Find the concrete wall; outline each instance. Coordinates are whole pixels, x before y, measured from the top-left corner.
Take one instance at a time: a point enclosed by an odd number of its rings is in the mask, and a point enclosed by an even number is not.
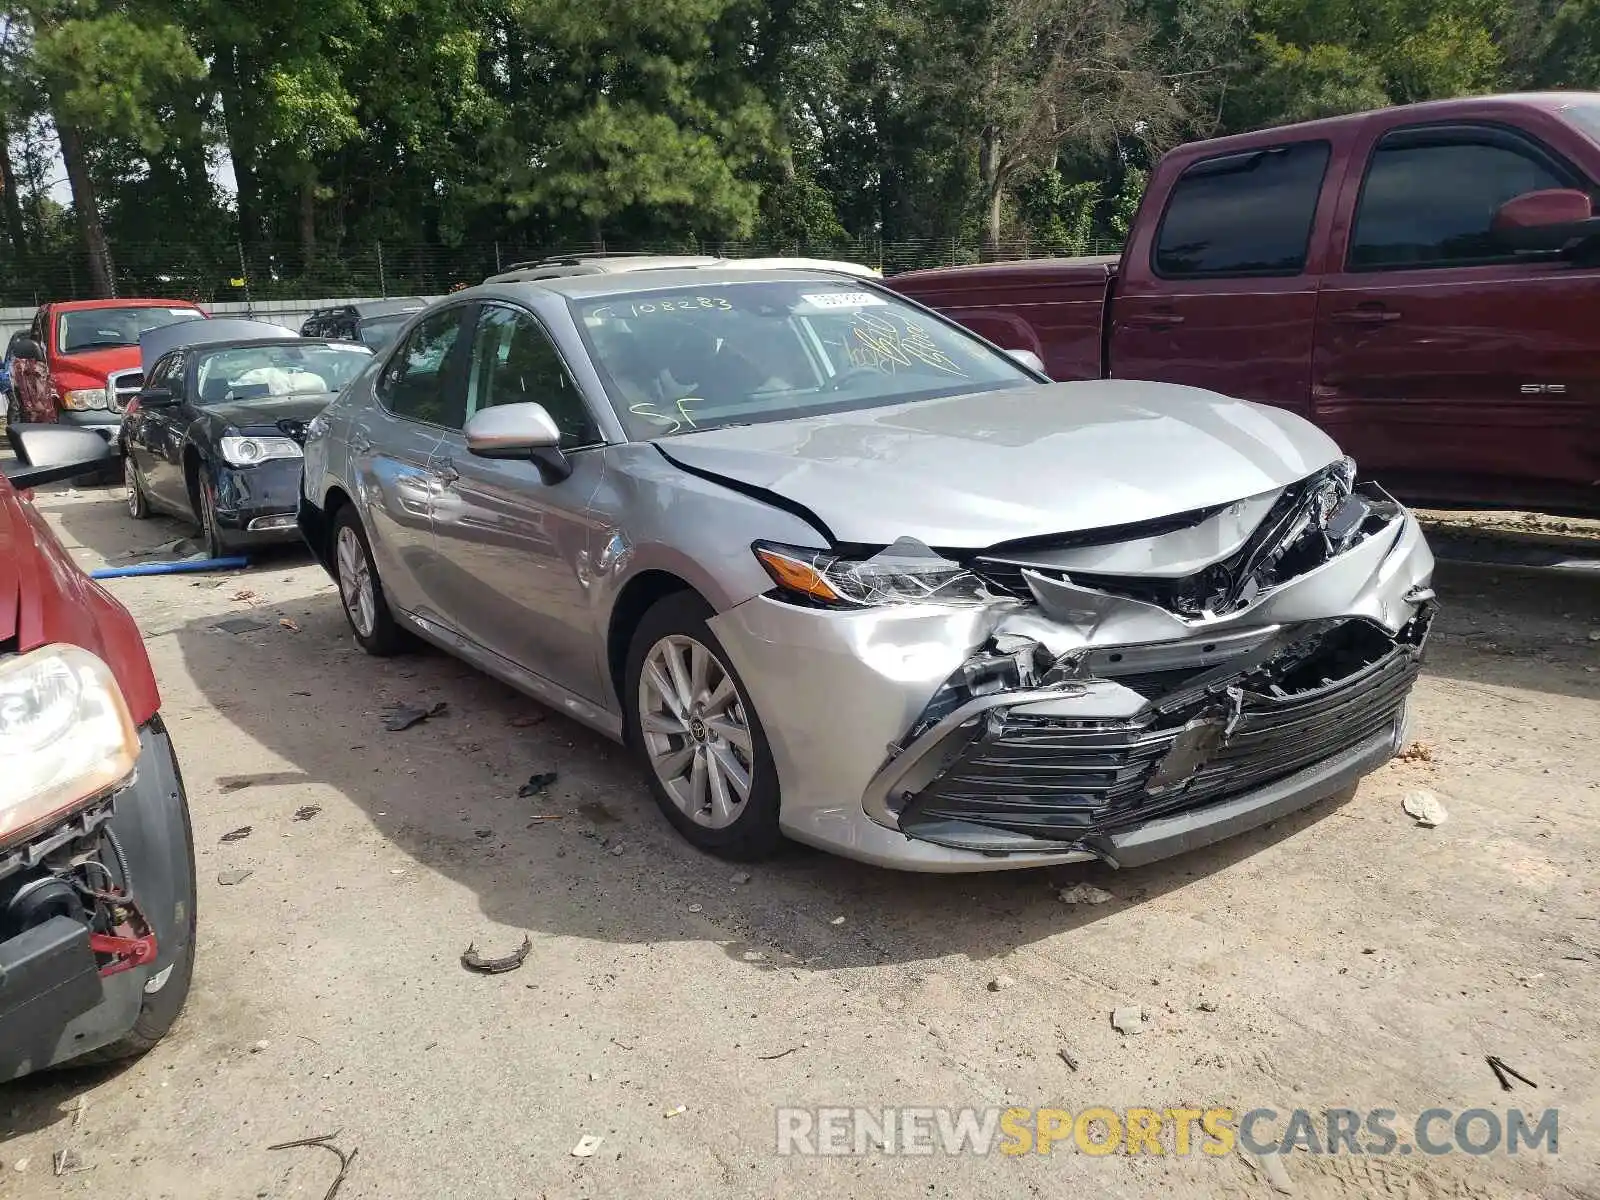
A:
[[[292,301],[260,301],[250,305],[240,302],[230,302],[202,305],[215,317],[246,317],[280,324],[297,333],[306,316],[315,309],[344,304],[378,301],[379,297],[343,297],[338,298]],[[0,355],[4,352],[5,344],[13,333],[30,325],[36,311],[35,307],[0,308]]]

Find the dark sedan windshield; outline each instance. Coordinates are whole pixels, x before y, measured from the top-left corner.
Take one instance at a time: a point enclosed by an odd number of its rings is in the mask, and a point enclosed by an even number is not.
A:
[[[147,306],[102,307],[62,312],[58,321],[58,348],[60,353],[67,354],[99,349],[137,345],[140,334],[148,330],[180,322],[204,318],[198,309],[180,307],[168,308]]]
[[[354,343],[314,343],[306,345],[268,345],[238,347],[212,352],[201,359],[197,367],[197,396],[202,405],[265,397],[340,391],[371,358],[371,350]]]
[[[710,284],[681,290],[640,292],[568,302],[629,436],[644,439],[724,425],[776,420],[1025,385],[1034,381],[1018,365],[969,336],[885,294],[830,279]]]

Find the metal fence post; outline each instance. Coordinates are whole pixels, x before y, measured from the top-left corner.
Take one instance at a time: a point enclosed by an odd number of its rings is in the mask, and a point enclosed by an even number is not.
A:
[[[376,251],[380,297],[387,299],[387,291],[382,247],[380,240],[376,244]]]

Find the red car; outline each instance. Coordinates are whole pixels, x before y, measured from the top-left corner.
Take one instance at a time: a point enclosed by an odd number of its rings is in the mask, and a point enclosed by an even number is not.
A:
[[[166,1034],[185,1003],[193,970],[196,885],[189,812],[179,766],[159,712],[160,698],[140,633],[128,612],[74,564],[20,489],[98,471],[116,451],[98,432],[57,426],[13,426],[8,432],[20,463],[8,463],[0,487],[0,763],[0,1004],[0,1082],[71,1061],[103,1061],[144,1052]]]
[[[1600,514],[1600,218],[1600,94],[1553,93],[1440,101],[1347,116],[1181,146],[1159,162],[1121,257],[1012,263],[909,273],[887,285],[946,314],[1007,349],[1032,352],[1057,381],[1117,377],[1189,384],[1294,410],[1324,428],[1371,475],[1411,501]]]
[[[172,322],[206,318],[206,312],[185,301],[148,299],[59,302],[41,306],[27,334],[13,345],[12,390],[17,419],[24,422],[52,422],[117,429],[125,403],[141,388],[139,333]]]

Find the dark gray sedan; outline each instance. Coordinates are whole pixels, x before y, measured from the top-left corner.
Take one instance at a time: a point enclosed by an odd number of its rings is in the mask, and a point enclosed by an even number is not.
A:
[[[300,528],[337,582],[357,642],[380,655],[419,635],[637,750],[663,813],[695,845],[733,857],[768,853],[785,835],[869,861],[926,871],[974,871],[1095,859],[1135,865],[1255,826],[1348,786],[1395,753],[1431,613],[1431,556],[1413,517],[1357,472],[1328,437],[1292,413],[1179,386],[1121,381],[1051,384],[1025,356],[1006,352],[870,281],[821,270],[705,268],[512,281],[461,291],[417,318],[308,429]]]

